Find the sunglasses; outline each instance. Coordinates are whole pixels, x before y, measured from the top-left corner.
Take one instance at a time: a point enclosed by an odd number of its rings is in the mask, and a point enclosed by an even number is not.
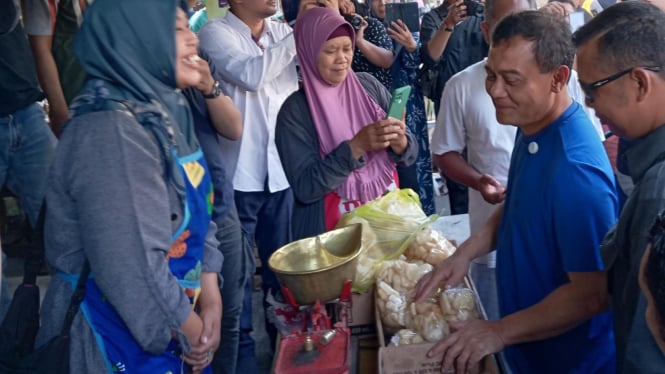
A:
[[[622,77],[623,76],[631,72],[638,67],[632,67],[625,70],[623,70],[607,77],[594,82],[588,84],[580,82],[580,85],[585,94],[585,98],[588,103],[591,103],[595,100],[593,95],[594,91],[603,86]],[[661,66],[648,66],[640,68],[647,70],[654,72],[661,72]]]

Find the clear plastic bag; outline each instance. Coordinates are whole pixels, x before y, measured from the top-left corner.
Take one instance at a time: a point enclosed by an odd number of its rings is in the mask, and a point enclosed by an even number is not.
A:
[[[396,334],[392,336],[389,345],[394,346],[406,345],[413,344],[421,343],[425,341],[420,335],[413,331],[408,329],[400,329]]]
[[[401,256],[396,260],[385,261],[379,264],[378,270],[376,274],[377,281],[381,280],[389,284],[392,288],[401,293],[409,295],[415,287],[418,281],[426,274],[432,271],[433,267],[429,264],[422,262],[407,262],[405,256]]]
[[[450,332],[448,324],[445,320],[443,313],[436,299],[432,299],[419,303],[410,303],[410,309],[411,317],[407,326],[410,329],[414,331],[418,334],[425,340],[429,342],[437,342],[448,336]]]
[[[418,260],[423,261],[432,265],[436,265],[453,254],[455,250],[455,246],[442,235],[438,231],[434,230],[430,227],[424,227],[418,230],[405,253],[406,258],[409,260]]]
[[[451,288],[443,291],[440,296],[439,301],[444,318],[447,322],[462,321],[479,318],[478,308],[476,304],[476,296],[472,289],[459,287],[461,288]]]
[[[344,214],[337,225],[338,228],[354,223],[363,223],[363,248],[359,258],[357,275],[353,285],[353,292],[364,293],[374,284],[377,267],[382,261],[397,259],[405,251],[418,228],[430,223],[438,217],[434,216],[427,217],[422,210],[418,196],[415,192],[409,189],[392,191],[380,198],[364,205],[349,213]]]
[[[390,285],[380,280],[376,284],[376,297],[375,301],[377,305],[384,327],[386,331],[393,332],[403,328],[407,325],[407,320],[410,316],[406,295],[395,290]]]

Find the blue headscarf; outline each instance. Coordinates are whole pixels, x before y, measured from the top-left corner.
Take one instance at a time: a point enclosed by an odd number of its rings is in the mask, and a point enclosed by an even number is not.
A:
[[[176,87],[176,51],[175,30],[176,8],[180,3],[176,0],[96,0],[85,12],[84,20],[76,36],[74,51],[81,65],[87,71],[87,81],[71,107],[72,115],[78,115],[82,111],[88,111],[92,104],[102,110],[109,107],[99,104],[111,102],[121,103],[134,114],[139,122],[153,133],[164,151],[171,174],[171,179],[180,195],[184,195],[183,179],[171,155],[182,157],[198,149],[198,143],[194,134],[192,117],[187,101]]]
[[[185,130],[192,127],[191,115],[185,99],[176,88],[175,70],[176,62],[175,23],[176,7],[180,4],[175,0],[96,0],[86,11],[84,20],[77,34],[75,44],[75,52],[81,65],[88,73],[88,80],[80,93],[100,95],[100,86],[104,87],[103,97],[113,100],[133,102],[137,104],[162,106],[171,119],[173,125]]]

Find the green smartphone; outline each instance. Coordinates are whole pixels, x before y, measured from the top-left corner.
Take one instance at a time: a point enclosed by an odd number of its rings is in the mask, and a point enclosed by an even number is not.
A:
[[[392,94],[392,98],[390,104],[388,112],[387,117],[391,117],[400,120],[403,118],[405,108],[409,98],[412,88],[411,86],[404,86],[394,90]]]

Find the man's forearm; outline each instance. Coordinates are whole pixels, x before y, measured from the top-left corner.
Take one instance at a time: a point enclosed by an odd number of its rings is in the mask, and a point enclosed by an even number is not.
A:
[[[464,159],[460,153],[453,151],[447,152],[441,155],[434,155],[436,165],[447,177],[451,178],[455,181],[478,191],[478,181],[480,180],[481,174],[475,169]]]
[[[598,271],[586,273],[569,273],[570,282],[556,289],[541,301],[533,306],[507,316],[499,321],[500,334],[505,344],[509,345],[545,339],[560,335],[607,309],[608,303],[606,281],[606,273]]]
[[[451,36],[453,32],[446,30],[445,24],[442,24],[440,28],[436,32],[432,38],[427,44],[426,50],[431,59],[437,61],[440,59]]]
[[[243,46],[232,43],[225,35],[230,32],[228,28],[211,26],[202,29],[199,35],[201,49],[207,54],[210,60],[217,68],[215,79],[224,80],[248,91],[255,92],[262,88],[263,84],[274,80],[288,70],[295,68],[292,62],[296,57],[295,43],[292,32],[278,42],[266,48],[262,55],[252,55],[243,50]]]
[[[221,95],[216,98],[206,100],[209,115],[214,128],[222,136],[230,140],[236,140],[240,139],[243,130],[242,115],[229,96]]]
[[[51,123],[51,127],[56,135],[59,135],[62,126],[67,119],[68,115],[68,107],[64,97],[58,72],[51,50],[51,44],[52,36],[28,36],[32,49],[37,71],[38,80],[48,99]]]

